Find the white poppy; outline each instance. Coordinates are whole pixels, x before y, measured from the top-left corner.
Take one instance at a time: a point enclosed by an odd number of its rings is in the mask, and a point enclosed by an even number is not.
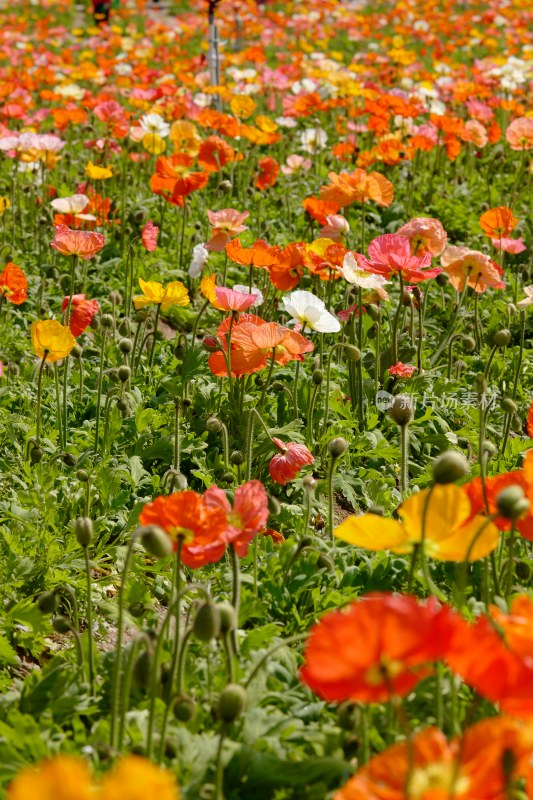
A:
[[[301,146],[306,152],[313,154],[324,148],[327,143],[328,137],[326,131],[319,127],[305,129],[300,135]]]
[[[340,271],[347,282],[358,287],[368,290],[376,289],[390,282],[380,275],[375,274],[361,268],[355,256],[352,252],[347,252],[344,257],[343,264]]]
[[[51,201],[52,208],[56,211],[63,214],[80,214],[87,206],[89,202],[89,198],[83,194],[74,194],[74,195],[62,198],[57,198]]]
[[[145,133],[157,134],[164,139],[170,133],[170,126],[158,113],[149,113],[151,114],[146,114],[139,120],[139,125]]]
[[[338,332],[341,326],[338,320],[331,314],[326,309],[324,302],[311,293],[303,290],[297,290],[283,298],[283,303],[287,311],[292,317],[292,322],[299,323],[303,326],[322,333]]]
[[[254,287],[250,290],[248,286],[242,285],[234,285],[232,290],[247,294],[251,294],[255,295],[255,300],[251,307],[256,307],[260,306],[264,302],[264,298],[262,293],[258,288]]]
[[[526,295],[527,296],[516,304],[520,308],[526,308],[533,304],[533,285],[529,286],[523,286],[523,290]]]
[[[192,258],[188,273],[190,277],[195,278],[200,275],[208,259],[209,253],[204,244],[200,243],[193,248]]]

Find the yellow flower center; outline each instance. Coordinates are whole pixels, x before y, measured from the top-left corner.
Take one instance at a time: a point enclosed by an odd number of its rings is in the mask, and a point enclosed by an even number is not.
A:
[[[183,544],[187,544],[191,543],[194,539],[194,531],[190,529],[182,527],[176,526],[178,527],[168,528],[168,534],[173,540],[177,541],[181,536]]]
[[[470,781],[466,776],[461,776],[458,772],[457,766],[454,762],[446,763],[432,763],[425,767],[415,768],[412,773],[406,794],[409,800],[424,800],[426,794],[440,790],[448,795],[456,796],[465,794],[469,787]]]
[[[242,518],[240,514],[235,511],[231,511],[227,516],[227,520],[230,525],[238,529],[242,529],[244,527]]]
[[[365,674],[365,682],[371,686],[378,686],[384,683],[390,684],[404,669],[404,665],[401,661],[391,659],[385,655],[380,662],[370,667]]]

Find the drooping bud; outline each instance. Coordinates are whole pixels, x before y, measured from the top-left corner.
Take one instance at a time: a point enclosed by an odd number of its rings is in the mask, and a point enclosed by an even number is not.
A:
[[[342,437],[335,437],[328,442],[328,449],[333,458],[338,458],[344,454],[348,447],[348,442]]]
[[[199,606],[193,624],[193,631],[196,637],[202,641],[209,641],[219,635],[221,622],[219,608],[209,601],[206,601]]]
[[[434,461],[432,467],[434,482],[438,484],[444,484],[455,483],[466,475],[469,470],[469,465],[467,460],[463,453],[453,450],[449,450],[438,456]]]
[[[413,402],[411,396],[406,394],[400,394],[395,396],[392,404],[389,410],[389,415],[395,423],[401,427],[408,425],[414,419],[414,413]]]
[[[142,544],[146,551],[157,558],[163,558],[171,554],[173,549],[172,541],[162,528],[155,525],[150,525],[144,527],[138,528],[136,533],[139,537]]]

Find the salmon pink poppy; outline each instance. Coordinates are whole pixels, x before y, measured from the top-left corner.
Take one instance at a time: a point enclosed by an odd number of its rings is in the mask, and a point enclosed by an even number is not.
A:
[[[87,300],[85,294],[72,295],[69,327],[74,337],[77,337],[83,333],[92,321],[99,309],[98,301],[94,300]],[[68,296],[64,298],[62,305],[62,311],[64,312],[68,309],[70,297]]]
[[[159,232],[159,228],[152,221],[148,221],[143,227],[141,233],[141,239],[143,247],[149,252],[155,251],[157,247],[157,240]]]
[[[282,485],[286,485],[291,480],[297,476],[303,466],[314,463],[314,458],[308,448],[303,445],[292,442],[286,444],[278,438],[273,437],[272,441],[282,452],[274,456],[269,463],[269,472],[272,480]]]
[[[327,614],[311,629],[304,654],[304,665],[300,673],[301,679],[324,700],[331,702],[351,700],[368,703],[388,701],[395,696],[404,697],[430,672],[429,663],[444,657],[451,635],[450,619],[454,613],[447,607],[441,607],[433,599],[422,605],[414,597],[384,593],[372,593],[345,607]]]
[[[497,263],[484,253],[466,247],[448,246],[441,256],[441,264],[448,276],[451,284],[458,292],[462,292],[466,283],[478,293],[483,293],[488,288],[503,289],[505,285],[501,278],[503,272]]]
[[[521,117],[514,120],[508,127],[505,134],[506,139],[512,150],[528,150],[533,148],[533,118],[529,117]]]
[[[83,259],[88,259],[94,256],[104,247],[105,241],[103,234],[95,232],[73,230],[64,225],[57,225],[55,228],[55,236],[50,245],[63,255],[70,256],[78,256]]]
[[[313,343],[300,334],[274,322],[266,322],[260,326],[245,322],[236,328],[231,341],[238,347],[250,358],[262,356],[266,366],[268,358],[274,357],[275,361],[280,364],[285,364],[292,360],[303,360],[303,354],[310,352],[314,349]]]
[[[398,362],[389,368],[389,374],[396,377],[406,378],[410,378],[412,376],[416,369],[414,366],[400,362]]]
[[[402,226],[396,233],[409,239],[412,255],[423,256],[427,251],[433,256],[440,255],[446,247],[447,241],[447,233],[439,220],[432,218],[419,217],[421,218],[414,218]]]
[[[6,298],[10,302],[15,305],[19,305],[25,302],[27,298],[28,283],[25,275],[22,269],[12,262],[8,262],[0,273],[0,299]]]
[[[264,529],[269,515],[267,494],[262,483],[257,480],[251,480],[236,489],[232,507],[229,502],[224,491],[215,486],[209,488],[203,495],[204,502],[208,508],[219,508],[225,513],[227,521],[225,537],[228,544],[232,544],[240,557],[246,556],[249,545],[253,538]]]
[[[188,568],[198,568],[221,559],[226,548],[227,515],[222,508],[208,506],[201,496],[193,491],[184,491],[165,496],[160,496],[145,505],[139,517],[141,525],[156,525],[165,531],[172,541],[176,551],[181,541],[181,559]]]
[[[358,261],[361,267],[390,279],[395,274],[400,274],[406,281],[417,283],[435,277],[443,270],[439,267],[431,267],[431,252],[426,252],[423,256],[412,255],[410,241],[404,236],[396,234],[385,234],[374,239],[368,246],[368,258],[362,255],[358,255]]]
[[[222,252],[232,237],[249,229],[242,223],[249,217],[249,212],[240,212],[233,208],[229,208],[214,212],[208,210],[207,215],[212,228],[212,236],[205,246],[208,251]]]
[[[243,313],[235,324],[232,323],[232,316],[226,317],[218,327],[217,334],[219,349],[211,353],[208,360],[209,368],[214,375],[221,377],[228,377],[228,357],[231,377],[238,377],[255,372],[266,367],[267,360],[265,356],[256,352],[252,355],[244,351],[233,342],[233,337],[242,325],[251,324],[258,326],[267,324],[264,320],[252,314]],[[230,351],[228,355],[228,336],[232,325],[232,338]]]
[[[257,298],[257,294],[251,294],[233,290],[226,287],[215,286],[214,290],[218,309],[225,311],[229,311],[240,312],[248,310],[254,303]]]
[[[519,237],[515,239],[504,237],[500,239],[496,239],[492,238],[491,241],[494,247],[498,250],[514,255],[523,252],[527,249],[522,237]]]

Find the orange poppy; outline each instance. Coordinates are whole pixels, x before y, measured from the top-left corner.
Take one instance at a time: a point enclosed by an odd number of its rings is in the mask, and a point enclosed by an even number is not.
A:
[[[516,227],[519,221],[513,214],[512,210],[507,207],[496,207],[489,210],[480,216],[479,222],[481,229],[488,235],[493,238],[500,238],[507,237]]]
[[[320,193],[320,199],[335,203],[340,207],[346,207],[355,202],[364,202],[371,200],[384,207],[390,206],[394,197],[394,188],[392,183],[379,173],[375,172],[367,173],[361,169],[357,169],[352,172],[337,174],[331,171],[328,175],[330,182],[330,186],[323,186]]]
[[[270,279],[274,287],[282,291],[288,291],[295,288],[298,284],[303,273],[303,268],[306,257],[306,245],[303,241],[290,244],[281,251],[278,258],[270,267]]]
[[[448,246],[441,255],[441,263],[450,280],[450,284],[455,288],[457,292],[462,292],[466,283],[478,293],[484,293],[488,287],[499,289],[505,288],[505,284],[501,279],[502,271],[498,264],[487,255],[477,250],[472,250],[468,247]]]
[[[28,283],[25,275],[21,268],[12,262],[8,262],[0,273],[0,298],[5,298],[15,305],[19,305],[25,302],[27,295]]]
[[[259,239],[249,248],[243,248],[238,237],[227,243],[225,250],[229,259],[238,264],[245,266],[252,266],[260,268],[270,268],[276,261],[279,254],[279,248],[271,247],[264,240]]]
[[[178,542],[181,538],[181,559],[188,568],[198,568],[210,563],[218,562],[222,557],[226,548],[225,534],[227,526],[227,520],[225,512],[219,508],[208,507],[200,495],[193,491],[184,491],[165,496],[160,496],[145,505],[139,517],[141,525],[155,525],[163,529],[173,542],[174,550],[178,549]]]
[[[197,121],[202,127],[209,127],[221,134],[231,137],[239,136],[240,130],[240,123],[235,117],[221,113],[213,109],[204,109],[200,114]]]
[[[218,136],[209,136],[200,146],[198,156],[198,163],[201,168],[210,172],[218,172],[228,163],[234,159],[235,153],[234,148]]]
[[[158,158],[156,164],[156,173],[150,178],[150,187],[154,193],[161,195],[175,204],[181,205],[184,197],[206,186],[209,179],[209,172],[196,172],[191,169],[194,162],[192,157],[182,153],[178,153],[168,157],[164,156]]]
[[[242,350],[246,358],[250,360],[259,359],[263,360],[266,368],[269,359],[273,356],[276,362],[283,365],[293,360],[303,360],[303,354],[312,351],[314,347],[313,343],[301,335],[275,322],[266,322],[260,326],[250,323],[242,323],[235,328],[232,338],[232,343]]]
[[[267,324],[264,320],[252,314],[243,313],[232,327],[232,337],[229,361],[230,377],[237,377],[254,373],[264,368],[267,363],[267,357],[256,352],[248,353],[234,343],[233,338],[238,331],[240,326],[247,324],[258,326]],[[228,343],[227,336],[229,332],[232,318],[228,316],[219,326],[217,332],[218,341],[221,349],[211,353],[208,360],[209,367],[212,373],[219,377],[228,377],[228,365],[227,361]]]
[[[339,269],[343,266],[343,261],[347,251],[343,245],[328,238],[321,238],[316,240],[306,247],[306,259],[305,264],[311,273],[318,276],[322,280],[335,280],[343,276]]]
[[[327,216],[334,214],[337,214],[341,207],[337,202],[321,200],[314,195],[312,197],[306,198],[302,201],[302,205],[308,215],[322,226],[327,225]]]
[[[259,171],[255,181],[255,186],[261,191],[272,187],[276,182],[279,172],[279,164],[273,157],[263,157],[258,163]]]
[[[356,700],[362,702],[382,702],[394,696],[406,696],[429,671],[427,664],[442,657],[450,637],[449,629],[450,609],[438,606],[432,599],[422,606],[413,597],[383,593],[372,593],[342,609],[328,613],[311,630],[304,655],[305,663],[300,674],[302,680],[326,701]]]

